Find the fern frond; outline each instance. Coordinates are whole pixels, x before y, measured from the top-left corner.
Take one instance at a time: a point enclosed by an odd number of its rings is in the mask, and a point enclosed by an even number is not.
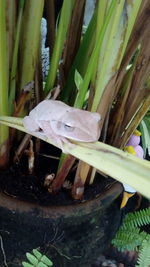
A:
[[[136,228],[132,229],[126,229],[120,228],[115,237],[112,241],[112,244],[116,247],[121,251],[128,250],[133,250],[140,246],[145,239],[147,235],[147,233],[145,232],[140,232],[140,229]]]
[[[138,211],[130,213],[125,217],[123,224],[121,227],[122,228],[129,229],[137,227],[140,227],[147,224],[150,224],[150,207],[147,208],[139,211]]]
[[[150,265],[150,235],[148,234],[146,239],[142,242],[141,248],[139,252],[139,256],[137,261],[137,265],[134,267],[149,267]]]

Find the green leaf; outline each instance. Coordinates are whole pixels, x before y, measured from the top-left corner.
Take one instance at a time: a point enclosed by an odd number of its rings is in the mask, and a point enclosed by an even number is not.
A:
[[[38,259],[30,253],[26,253],[26,256],[31,263],[36,266],[38,263]]]
[[[78,90],[80,90],[81,87],[83,82],[83,79],[79,72],[76,70],[75,71],[75,83]]]
[[[42,255],[37,249],[33,249],[32,251],[36,258],[39,260],[41,259]]]
[[[47,256],[43,255],[41,259],[42,262],[49,266],[52,266],[54,264],[52,262]]]
[[[22,265],[25,267],[35,267],[33,265],[26,262],[22,262]]]
[[[28,259],[32,264],[26,262],[22,262],[23,266],[26,267],[45,267],[52,266],[53,264],[51,260],[45,255],[42,255],[37,249],[33,249],[32,251],[34,255],[33,255],[30,253],[26,253],[26,255]]]
[[[47,265],[41,262],[39,262],[37,266],[38,267],[47,267]]]

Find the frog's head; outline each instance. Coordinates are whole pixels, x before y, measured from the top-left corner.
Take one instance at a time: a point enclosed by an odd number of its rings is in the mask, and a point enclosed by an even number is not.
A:
[[[100,126],[101,116],[97,113],[81,110],[77,109],[73,109],[67,110],[60,119],[59,121],[52,120],[51,125],[51,126],[57,135],[60,135],[73,140],[84,142],[93,142],[98,140],[100,135]]]

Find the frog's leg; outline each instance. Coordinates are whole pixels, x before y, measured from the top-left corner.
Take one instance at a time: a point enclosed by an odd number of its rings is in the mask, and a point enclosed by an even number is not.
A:
[[[63,153],[68,154],[69,154],[69,151],[65,149],[64,144],[67,144],[69,149],[69,150],[74,148],[75,146],[75,144],[71,143],[70,140],[64,137],[59,136],[59,142],[61,142],[60,146],[63,152]]]
[[[67,154],[68,154],[68,151],[64,148],[64,144],[69,144],[70,146],[70,148],[74,146],[75,145],[71,143],[67,138],[60,136],[55,133],[51,127],[50,123],[47,121],[40,121],[39,123],[44,135],[49,138],[54,140],[58,145],[63,152]]]
[[[36,120],[34,120],[29,116],[25,116],[23,120],[23,124],[26,129],[32,132],[36,132],[40,130],[39,125],[34,121]]]

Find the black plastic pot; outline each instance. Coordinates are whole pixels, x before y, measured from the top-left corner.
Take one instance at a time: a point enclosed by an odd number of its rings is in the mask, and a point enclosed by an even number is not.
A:
[[[0,198],[0,232],[1,238],[0,261],[0,266],[4,266],[4,256],[6,256],[7,263],[9,267],[22,266],[21,262],[25,257],[25,252],[29,252],[34,248],[40,247],[49,256],[53,262],[55,267],[69,266],[74,267],[88,267],[98,256],[101,252],[105,250],[114,235],[120,224],[121,217],[121,213],[117,199],[122,190],[120,183],[116,183],[100,196],[90,201],[83,203],[66,206],[54,207],[45,207],[34,204],[24,202],[5,195],[1,193]]]

